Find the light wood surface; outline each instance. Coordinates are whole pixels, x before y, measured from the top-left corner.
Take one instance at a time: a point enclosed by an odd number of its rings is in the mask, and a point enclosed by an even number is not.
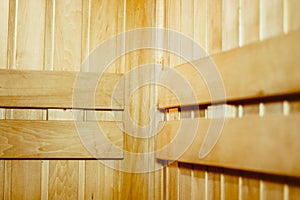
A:
[[[36,158],[40,159],[53,158],[116,158],[120,159],[124,157],[121,149],[123,146],[123,133],[116,123],[117,122],[99,122],[99,130],[97,126],[97,122],[77,122],[77,125],[80,130],[76,130],[75,122],[71,121],[35,121],[13,120],[0,120],[1,139],[1,158]],[[80,127],[91,127],[87,129],[80,129]],[[87,143],[91,141],[96,142],[93,144]],[[98,131],[102,129],[103,135]]]
[[[300,75],[297,71],[300,62],[298,54],[300,50],[300,30],[289,34],[261,42],[249,45],[229,51],[218,54],[192,62],[201,68],[208,67],[216,67],[219,73],[223,83],[210,81],[211,87],[219,84],[224,84],[226,94],[226,100],[235,100],[256,98],[277,95],[283,95],[292,93],[296,93],[300,91],[299,85]],[[192,96],[184,96],[177,94],[180,98],[184,99],[186,104],[199,104],[224,101],[225,99],[216,99],[212,100],[205,81],[208,81],[210,77],[206,77],[207,80],[204,80],[199,72],[189,63],[177,66],[174,69],[189,82],[191,87],[195,92],[197,103],[193,100]],[[179,106],[178,100],[166,93],[159,94],[159,108]],[[184,94],[184,91],[179,91],[178,93]],[[211,62],[213,61],[215,65]]]
[[[27,71],[12,70],[0,70],[0,106],[5,107],[53,108],[70,108],[74,107],[81,108],[110,109],[122,109],[123,103],[123,87],[119,90],[114,91],[114,88],[118,82],[122,80],[121,75],[110,73],[105,73],[100,78],[97,74],[89,73],[61,72]],[[99,78],[98,85],[96,85],[92,88],[88,86],[87,87],[80,85],[76,86],[76,81],[81,82],[86,82],[90,80],[96,80]],[[79,98],[73,106],[73,97],[76,90],[78,92]],[[93,94],[95,90],[95,108],[89,94]],[[75,87],[79,87],[78,91]]]
[[[184,137],[182,133],[187,134],[193,130],[180,130],[184,132],[178,132],[182,120],[180,121],[172,121],[166,122],[164,127],[160,133],[158,140],[158,148],[160,149],[169,144],[166,149],[158,152],[157,157],[161,159],[172,160],[176,160],[184,162],[201,164],[254,171],[293,176],[300,177],[299,164],[299,156],[298,152],[299,148],[299,136],[298,132],[299,128],[300,114],[292,114],[288,116],[274,115],[265,116],[261,118],[257,116],[240,118],[241,119],[227,119],[222,130],[221,135],[215,146],[209,154],[201,160],[199,154],[204,138],[207,133],[211,120],[207,119],[200,119],[197,134],[191,145],[184,154],[180,157],[181,146],[187,144],[178,138]],[[190,120],[185,122],[188,127],[193,127],[197,120]]]

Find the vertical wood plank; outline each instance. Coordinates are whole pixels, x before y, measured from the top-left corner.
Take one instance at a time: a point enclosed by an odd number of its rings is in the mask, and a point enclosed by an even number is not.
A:
[[[107,1],[96,0],[92,0],[91,14],[91,18],[90,45],[90,51],[91,51],[104,42],[108,39],[116,35],[117,31],[118,19],[118,9],[118,4],[123,2],[118,2],[117,0]],[[106,72],[110,72],[114,73],[118,71],[117,70],[115,66],[115,64],[112,64]],[[110,54],[114,54],[117,52],[110,52]],[[105,16],[102,14],[105,13]]]
[[[200,45],[204,52],[203,57],[206,55],[207,55],[207,0],[194,0],[194,41]],[[200,58],[194,57],[194,58],[195,60]]]
[[[85,199],[99,199],[101,198],[101,194],[104,190],[104,182],[101,182],[101,180],[103,180],[102,176],[104,176],[104,167],[99,164],[98,161],[88,161],[87,159],[86,164],[86,171],[85,180],[86,184],[85,193]]]
[[[192,199],[192,185],[191,181],[192,177],[192,165],[183,163],[180,163],[179,166],[179,199]]]
[[[209,166],[208,171],[208,176],[207,195],[208,199],[220,199],[221,197],[221,170],[217,169],[211,169]]]
[[[55,32],[54,34],[55,28],[55,4],[56,0],[47,0],[46,3],[46,7],[45,26],[45,40],[44,59],[44,70],[47,70],[52,71],[54,68],[53,64],[54,58],[54,40]]]
[[[282,34],[283,34],[283,0],[261,0],[260,3],[260,39],[262,40],[275,36]]]
[[[9,15],[8,30],[8,34],[7,59],[7,68],[10,69],[16,69],[16,53],[17,37],[17,33],[18,9],[19,0],[14,0],[9,2]]]
[[[166,172],[167,170],[167,183],[166,185],[167,199],[175,199],[173,200],[179,199],[179,169],[178,164],[179,163],[176,162],[172,163],[168,166]]]
[[[254,0],[250,1],[246,0],[241,0],[240,3],[240,10],[241,8],[240,15],[240,46],[255,42],[259,40],[259,0]]]
[[[40,161],[35,161],[31,160],[21,161],[16,160],[12,162],[12,199],[26,199],[31,200],[36,199],[40,199],[40,183],[41,185],[40,178],[41,170],[40,165]]]
[[[85,0],[87,1],[82,1],[82,39],[81,58],[81,62],[82,64],[87,61],[86,60],[89,55],[90,51],[91,39],[90,41],[91,31],[91,19],[92,1],[90,0]],[[81,71],[85,71],[87,72],[89,71],[88,67],[87,69],[83,69],[82,67]]]
[[[142,173],[122,173],[121,192],[124,197],[130,199],[149,199],[150,194],[155,191],[150,191],[153,179],[153,173],[146,173],[150,165],[154,162],[153,157],[148,155],[149,150],[153,149],[147,139],[140,138],[141,134],[150,134],[150,131],[145,132],[137,131],[127,133],[124,138],[125,140],[125,152],[123,164],[129,171],[136,172],[142,170],[146,172]],[[130,119],[124,119],[129,120],[139,126],[148,126],[150,121],[149,117],[150,113],[151,99],[154,94],[150,86],[146,86],[141,88],[132,94],[127,93],[135,86],[132,83],[137,80],[136,77],[132,77],[128,76],[125,81],[126,88],[129,88],[125,92],[126,97],[125,102],[128,106],[126,112],[130,113]],[[143,0],[141,1],[126,1],[126,30],[132,30],[138,28],[150,27],[155,25],[155,2],[151,0]],[[153,63],[155,58],[154,51],[148,50],[139,50],[126,55],[126,63],[125,72],[133,69],[145,64]],[[129,48],[137,42],[136,40],[128,40],[126,44]],[[154,73],[150,70],[147,72],[142,72],[150,76]],[[153,39],[152,35],[143,35],[149,39]],[[137,152],[140,156],[138,157],[134,156]],[[127,125],[125,122],[125,129],[127,129]]]
[[[0,1],[0,31],[0,47],[1,45],[0,52],[0,70],[1,68],[5,69],[7,66],[7,54],[8,36],[8,24],[9,18],[8,20],[9,12],[9,1],[7,0],[4,0]]]
[[[166,11],[166,15],[168,19],[167,24],[166,23],[167,28],[172,30],[173,31],[180,32],[181,30],[181,26],[180,28],[181,22],[181,1],[175,1],[167,0]],[[178,52],[181,52],[181,46],[180,41],[178,41],[173,38],[168,37],[168,46],[169,50],[171,48]],[[170,54],[169,57],[169,62],[168,62],[170,67],[173,67],[179,64],[180,64],[181,59],[178,55]]]
[[[12,161],[10,160],[6,160],[4,163],[5,167],[4,172],[4,189],[3,198],[4,200],[8,200],[12,199]]]
[[[195,165],[194,164],[193,175],[193,187],[192,185],[193,191],[192,189],[193,196],[192,194],[194,200],[204,200],[205,198],[205,174],[206,168],[201,166]]]
[[[295,180],[296,181],[292,181],[288,184],[289,194],[289,199],[292,200],[298,200],[300,196],[300,182],[298,179],[297,181]]]
[[[280,200],[284,199],[284,189],[283,184],[279,182],[279,183],[273,180],[274,181],[270,180],[272,181],[263,181],[264,186],[263,197],[264,200],[272,199],[275,200]]]
[[[235,171],[228,170],[224,170],[224,198],[227,199],[238,200],[239,198],[239,174]]]
[[[54,42],[54,70],[59,71],[79,71],[81,66],[81,44],[82,12],[82,0],[55,0],[55,20],[54,35],[55,33]]]
[[[214,54],[220,52],[222,49],[222,0],[210,0],[208,1],[207,2],[207,9],[208,15],[207,13],[208,21],[207,25],[208,37],[208,54]]]
[[[4,199],[4,185],[5,173],[4,175],[5,171],[5,162],[4,160],[0,160],[0,199]]]
[[[78,176],[78,200],[84,200],[85,198],[85,186],[86,188],[85,179],[85,162],[84,160],[80,160],[79,162],[79,166],[78,171],[79,169]]]
[[[49,177],[50,175],[49,186],[49,199],[77,199],[78,179],[78,161],[77,161],[58,160],[60,161],[54,161],[50,162],[50,170]]]
[[[242,195],[241,195],[243,200],[245,199],[245,200],[249,199],[250,200],[255,199],[259,199],[260,195],[260,182],[259,184],[260,177],[258,176],[251,175],[246,173],[242,173]]]
[[[300,7],[300,1],[298,0],[286,0],[287,2],[287,10],[286,8],[287,14],[287,28],[288,32],[291,31],[296,30],[300,28],[300,11],[299,13]]]
[[[48,195],[49,187],[49,162],[50,164],[49,160],[43,160],[41,166],[41,200],[48,200],[48,199],[49,193]]]
[[[44,45],[45,23],[45,7],[46,9],[45,1],[25,0],[21,0],[23,1],[19,1],[18,10],[17,31],[16,58],[16,69],[41,69],[44,63]]]
[[[239,0],[233,0],[229,1],[223,1],[223,13],[222,32],[222,50],[225,51],[239,46]]]
[[[181,0],[181,13],[180,11],[181,17],[180,15],[181,21],[181,25],[180,29],[181,29],[180,33],[184,35],[184,37],[187,37],[191,39],[194,39],[194,0]],[[188,46],[181,41],[181,52],[186,52],[190,58],[193,58],[194,57],[193,52],[194,54],[193,50],[194,46]],[[182,58],[181,61],[182,63],[187,62],[187,61]]]

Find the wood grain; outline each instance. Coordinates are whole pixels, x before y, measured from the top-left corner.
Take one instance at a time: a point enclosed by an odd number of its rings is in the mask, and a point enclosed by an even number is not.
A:
[[[283,34],[283,0],[261,0],[260,3],[260,39],[262,40]]]
[[[231,1],[224,1],[223,3],[222,32],[222,50],[224,51],[235,48],[239,46],[239,0],[233,0]]]
[[[167,199],[179,199],[179,169],[178,162],[173,162],[175,163],[172,163],[168,166],[166,172],[167,170],[167,178],[166,191]]]
[[[196,165],[194,165],[193,168],[193,175],[192,179],[193,187],[192,191],[193,197],[194,200],[205,200],[206,192],[206,168],[202,166]]]
[[[240,45],[243,46],[247,44],[259,41],[259,14],[259,0],[254,0],[250,1],[246,0],[241,0],[240,8],[241,10],[241,15],[240,20],[241,18],[240,25],[241,29],[240,38]]]
[[[207,27],[208,47],[208,54],[211,55],[216,53],[221,52],[222,48],[222,6],[223,1],[221,0],[211,0],[207,1],[207,14],[208,20]]]
[[[42,161],[35,161],[29,160],[25,161],[19,160],[21,161],[13,161],[12,164],[12,188],[13,186],[12,195],[12,199],[26,199],[30,200],[35,199],[40,199],[40,183],[41,185],[40,178],[40,172],[41,174],[40,163]],[[23,175],[20,177],[21,173]]]
[[[192,197],[192,165],[190,164],[180,163],[179,172],[179,199],[191,199]]]
[[[7,56],[8,32],[8,27],[9,5],[9,1],[7,0],[2,0],[0,3],[0,11],[1,9],[0,16],[0,31],[0,47],[1,45],[0,54],[0,69],[3,68],[5,69],[7,65]]]
[[[222,79],[226,92],[226,100],[235,100],[242,99],[257,98],[275,95],[282,95],[299,92],[299,80],[298,65],[300,62],[298,54],[300,45],[300,30],[286,35],[254,44],[249,45],[229,51],[218,54],[193,62],[193,65],[201,67],[200,69],[208,67],[216,67]],[[186,89],[177,91],[177,96],[181,94],[181,99],[183,99],[185,104],[197,104],[224,101],[225,99],[218,99],[212,100],[206,83],[198,71],[189,63],[176,66],[175,70],[188,81],[195,92],[197,103],[193,100],[192,95],[184,96]],[[169,94],[159,94],[159,107],[173,107],[178,105],[177,99],[167,96]],[[221,82],[211,81],[209,85],[214,86]],[[166,77],[168,77],[168,72],[164,71]],[[216,63],[212,64],[211,60]],[[206,79],[211,78],[206,76]]]
[[[4,183],[5,173],[4,175],[5,169],[5,162],[4,160],[0,160],[0,195],[1,193],[0,198],[3,199],[4,197]]]
[[[167,2],[166,9],[167,7],[166,13],[167,19],[166,27],[174,31],[180,32],[181,30],[181,15],[178,14],[181,13],[181,1],[167,1],[166,4]],[[177,52],[181,52],[181,42],[175,39],[173,39],[169,37],[168,40],[168,49],[171,49]],[[181,59],[179,55],[177,55],[170,53],[169,55],[169,59],[168,63],[170,67],[172,67],[176,65],[181,64]]]
[[[291,31],[296,30],[300,28],[300,14],[299,10],[300,6],[300,1],[296,0],[288,0],[287,3],[287,19],[288,23],[287,26],[288,31]]]
[[[18,10],[17,31],[16,36],[17,34],[16,43],[16,69],[34,69],[39,70],[44,63],[44,49],[45,19],[45,9],[46,5],[45,1],[26,0],[24,1],[18,1]]]
[[[60,161],[56,161],[50,162],[50,170],[49,191],[49,199],[77,199],[78,195],[77,193],[78,187],[78,182],[73,180],[78,180],[78,161],[58,160]]]
[[[182,162],[194,163],[231,168],[249,170],[253,171],[300,177],[299,166],[299,155],[297,154],[299,146],[297,142],[300,114],[294,114],[285,117],[281,115],[271,115],[263,117],[246,117],[238,119],[227,119],[222,130],[222,133],[217,143],[211,152],[204,159],[199,159],[199,152],[205,135],[206,135],[210,122],[208,119],[200,119],[197,135],[192,144],[182,156],[178,157],[181,153],[182,149],[177,146],[187,145],[179,138],[183,135],[176,136],[180,121],[174,121],[166,122],[158,140],[158,147],[160,148],[169,144],[165,149],[157,153],[157,157],[161,159],[171,160],[175,159]],[[186,120],[187,126],[191,128],[195,120]],[[173,139],[172,143],[168,140],[160,137],[164,135],[168,135],[168,137]],[[274,154],[275,150],[278,153]],[[280,145],[280,151],[278,148]]]
[[[114,91],[115,85],[120,81],[122,76],[120,75],[108,73],[104,74],[100,79],[97,85],[93,88],[89,86],[76,86],[75,81],[88,83],[89,80],[97,80],[99,78],[97,74],[89,73],[61,72],[26,71],[0,70],[0,105],[3,107],[27,107],[35,108],[39,107],[46,108],[73,108],[73,95],[74,91],[79,95],[78,104],[78,108],[100,108],[101,109],[122,108],[123,100],[123,88],[119,91]],[[93,106],[92,97],[88,94],[93,94],[96,88],[96,92],[95,107]],[[82,89],[78,87],[84,87]]]
[[[53,65],[53,69],[59,71],[80,71],[82,58],[81,57],[81,51],[82,23],[81,25],[82,17],[82,0],[55,0],[55,13],[54,36],[54,44]]]
[[[0,120],[2,136],[1,134],[2,141],[1,144],[1,158],[50,158],[122,158],[123,154],[121,150],[112,146],[115,145],[121,148],[123,144],[123,134],[115,122],[99,122],[99,125],[105,135],[105,137],[102,137],[96,136],[97,131],[92,128],[93,127],[97,128],[90,122],[77,122],[84,126],[91,127],[88,132],[84,133],[84,137],[79,138],[74,122],[66,121],[28,121]],[[104,145],[105,138],[107,137],[109,142]],[[97,138],[102,140],[101,141],[93,141]],[[90,152],[89,153],[85,147],[89,148]],[[91,144],[86,142],[92,142]],[[98,144],[93,144],[95,142]]]
[[[206,13],[207,7],[207,0],[194,0],[194,41],[199,45],[200,45],[204,52],[203,58],[206,54],[207,56],[207,11]],[[194,59],[200,59],[195,57],[194,57]]]

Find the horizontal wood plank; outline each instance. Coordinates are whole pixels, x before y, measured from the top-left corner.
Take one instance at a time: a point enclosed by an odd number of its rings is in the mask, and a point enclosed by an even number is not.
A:
[[[282,95],[300,92],[300,54],[300,30],[264,41],[252,44],[239,48],[217,54],[198,60],[192,62],[177,66],[173,69],[185,80],[187,80],[196,97],[197,98],[193,98],[193,94],[187,94],[187,87],[175,88],[169,87],[169,90],[163,89],[159,91],[159,108],[177,107],[181,105],[204,104],[209,104],[215,102],[219,102],[267,97],[277,95]],[[219,87],[221,83],[216,75],[212,73],[214,66],[219,73],[225,89],[226,97],[219,95],[212,100],[208,87],[212,88],[217,93],[223,89]],[[162,76],[165,79],[173,80],[171,74],[171,69],[165,69]],[[204,79],[196,68],[203,72]]]
[[[124,88],[120,87],[114,88],[118,84],[122,85],[122,75],[110,73],[104,73],[101,77],[97,74],[84,72],[78,73],[74,72],[32,71],[8,70],[0,70],[0,107],[19,107],[42,108],[72,108],[105,109],[123,109]]]
[[[183,162],[230,168],[241,170],[245,170],[291,176],[300,177],[300,136],[299,132],[300,128],[300,114],[293,114],[288,116],[276,115],[271,115],[263,117],[247,117],[235,119],[226,119],[220,138],[210,153],[205,157],[200,159],[199,153],[203,144],[204,138],[211,123],[211,119],[200,119],[198,128],[194,125],[198,122],[196,119],[192,120],[168,121],[164,125],[158,136],[157,143],[157,158],[165,160],[175,160]],[[194,139],[192,135],[194,130],[193,127],[196,127],[196,135]]]
[[[118,122],[107,122],[103,121],[99,122],[81,122],[67,121],[34,121],[12,120],[0,120],[0,159],[23,158],[31,158],[40,159],[59,158],[64,159],[68,158],[79,159],[90,159],[94,158],[105,159],[119,159],[123,158],[123,133],[121,129],[122,123]],[[100,130],[98,127],[99,124]]]

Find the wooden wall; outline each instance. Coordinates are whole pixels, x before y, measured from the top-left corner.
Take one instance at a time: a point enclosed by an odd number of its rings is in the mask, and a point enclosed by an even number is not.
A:
[[[300,28],[300,18],[299,14],[296,10],[300,8],[300,1],[292,0],[255,0],[251,1],[245,0],[189,0],[173,1],[165,0],[165,27],[178,31],[190,37],[200,44],[207,54],[213,54],[267,39],[271,37],[281,35]],[[203,166],[175,162],[169,165],[165,170],[164,177],[164,198],[169,199],[273,199],[300,199],[300,182],[284,177],[277,177],[263,174]],[[264,109],[260,109],[259,104],[253,105],[244,105],[243,110],[245,115],[251,115],[268,114],[276,112],[283,114],[282,108],[284,102],[272,102],[269,104],[260,104]],[[166,55],[165,63],[170,67],[186,62],[181,58],[174,55]],[[167,119],[178,119],[185,114],[181,113],[176,108],[169,110]]]
[[[112,36],[125,30],[154,26],[171,28],[194,39],[210,54],[216,53],[285,33],[300,28],[300,0],[184,0],[112,0],[108,1],[96,0],[0,0],[0,68],[15,69],[69,71],[90,70],[81,68],[81,64],[89,53],[99,44]],[[133,173],[115,170],[97,161],[88,160],[0,160],[0,199],[300,199],[300,184],[291,179],[247,172],[237,171],[180,163],[174,163],[163,169],[155,172]],[[155,140],[138,138],[140,132],[132,134],[125,134],[125,157],[123,161],[104,161],[117,168],[128,169],[132,172],[157,164],[154,157],[146,153],[154,150]],[[144,64],[163,63],[169,67],[185,62],[182,58],[167,53],[148,50],[138,50],[118,59],[107,71],[115,73],[124,73]],[[126,99],[126,105],[132,120],[142,126],[149,124],[150,109],[156,105],[156,89],[152,86],[146,86],[138,89],[136,93]],[[20,109],[0,109],[0,119],[33,119],[46,120],[73,119],[69,110],[39,109],[28,110]],[[98,114],[101,119],[111,120],[111,112],[101,110]],[[128,87],[138,78],[129,76],[126,81]],[[132,153],[144,153],[142,159],[134,157]],[[126,45],[132,45],[136,41],[126,41]],[[84,117],[87,111],[81,111]]]

